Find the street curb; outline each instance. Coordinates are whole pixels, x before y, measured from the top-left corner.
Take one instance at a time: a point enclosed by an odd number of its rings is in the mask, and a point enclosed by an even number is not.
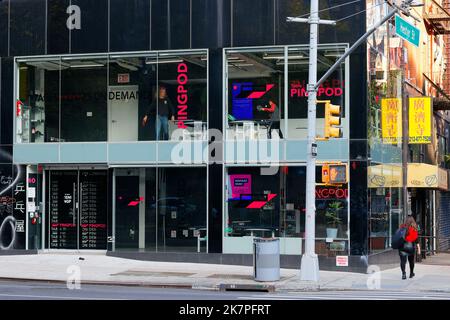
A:
[[[217,283],[213,285],[187,284],[161,283],[131,282],[96,281],[94,280],[82,280],[79,285],[125,286],[133,287],[156,288],[189,289],[195,290],[216,291],[224,291],[258,292],[277,293],[290,293],[313,292],[347,292],[351,291],[356,292],[376,291],[383,292],[410,292],[407,290],[400,290],[384,289],[370,290],[358,288],[332,288],[316,287],[294,288],[278,288],[274,285],[248,284],[231,284]],[[0,281],[13,281],[30,282],[53,283],[66,284],[68,281],[53,279],[14,278],[10,277],[0,277]],[[450,290],[431,289],[429,290],[417,290],[414,292],[433,293],[450,293]]]
[[[181,284],[160,284],[140,282],[121,282],[105,281],[85,280],[81,280],[79,285],[86,285],[123,286],[142,287],[163,288],[186,289],[197,289],[195,285]],[[32,282],[36,282],[55,283],[66,284],[68,281],[53,279],[44,279],[22,278],[0,277],[0,281],[15,281]],[[215,290],[214,288],[210,288],[210,290]],[[204,290],[208,287],[204,287],[203,290]]]

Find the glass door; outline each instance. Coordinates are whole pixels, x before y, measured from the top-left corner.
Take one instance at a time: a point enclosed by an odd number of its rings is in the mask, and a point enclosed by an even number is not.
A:
[[[50,171],[49,176],[49,192],[48,196],[49,208],[48,214],[49,218],[48,228],[49,236],[49,249],[106,249],[107,241],[107,172],[99,170],[87,170],[83,171],[75,170],[62,170],[60,171]]]
[[[78,171],[73,170],[67,171],[50,171],[49,192],[49,249],[78,249],[78,217],[77,213],[78,209]]]
[[[79,249],[106,249],[107,231],[107,171],[91,170],[89,171],[80,171],[79,176],[79,217],[78,222],[79,226],[78,230],[79,236]]]

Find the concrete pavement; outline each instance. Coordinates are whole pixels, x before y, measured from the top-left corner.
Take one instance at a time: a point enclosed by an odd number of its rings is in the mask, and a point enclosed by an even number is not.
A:
[[[26,255],[0,256],[0,278],[7,279],[21,279],[65,282],[75,278],[78,274],[82,284],[101,284],[155,286],[217,290],[232,287],[238,288],[242,286],[254,290],[267,288],[279,292],[288,292],[326,290],[381,290],[404,291],[435,291],[450,292],[450,264],[445,265],[427,264],[417,264],[415,271],[416,277],[412,279],[402,280],[399,268],[390,269],[370,274],[324,271],[320,271],[320,280],[318,284],[302,281],[298,278],[299,270],[287,269],[281,269],[281,280],[274,282],[258,282],[253,280],[253,267],[241,266],[206,264],[156,262],[125,259],[85,252],[77,253],[43,253],[36,255]],[[441,262],[446,260],[449,256],[438,256]],[[427,259],[429,263],[433,259]]]

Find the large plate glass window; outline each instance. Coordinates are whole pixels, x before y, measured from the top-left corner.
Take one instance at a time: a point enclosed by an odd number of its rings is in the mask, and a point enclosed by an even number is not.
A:
[[[288,70],[289,74],[288,83],[288,134],[290,139],[307,139],[308,96],[307,92],[309,61],[309,47],[289,48],[288,63]],[[341,125],[344,132],[344,136],[348,134],[345,131],[345,63],[336,69],[317,90],[317,101],[330,101],[333,104],[341,107]],[[317,81],[321,78],[344,52],[345,47],[332,45],[326,47],[322,46],[318,49],[317,60]],[[316,131],[318,137],[324,137],[324,127],[325,103],[318,102],[316,115],[317,117]]]
[[[226,56],[227,88],[227,104],[226,135],[228,139],[268,139],[277,137],[282,138],[284,129],[280,120],[284,118],[284,48],[276,49],[262,49],[227,51]]]
[[[175,130],[179,129],[183,139],[198,140],[206,139],[207,129],[207,53],[205,51],[196,53],[174,52],[175,53],[163,52],[159,53],[156,63],[158,68],[158,90],[154,99],[148,110],[148,117],[149,121],[155,123],[155,133],[156,139],[161,141],[172,140],[172,135]]]
[[[157,69],[156,65],[157,57],[156,53],[145,55],[110,55],[109,60],[108,110],[109,114],[109,128],[108,141],[112,142],[125,141],[129,142],[155,140],[154,130],[154,121],[149,120],[148,110],[154,101],[157,88]]]
[[[106,56],[93,56],[91,57],[62,57],[61,63],[61,142],[76,142],[107,141],[107,107],[108,69]]]
[[[15,116],[16,120],[16,142],[21,143],[30,143],[55,142],[59,141],[59,105],[60,89],[59,85],[60,67],[60,59],[47,59],[42,60],[18,62],[18,84]]]

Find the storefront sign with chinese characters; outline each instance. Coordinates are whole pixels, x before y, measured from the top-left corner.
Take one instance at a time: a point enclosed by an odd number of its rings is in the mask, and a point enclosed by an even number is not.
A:
[[[416,97],[412,98],[409,98],[409,144],[427,144],[431,143],[431,123],[432,125],[431,116],[432,111],[431,108],[431,97]]]
[[[387,99],[381,99],[382,125],[382,133],[383,143],[390,144],[396,144],[401,142],[402,134],[402,105],[401,99],[397,98],[391,98]]]

